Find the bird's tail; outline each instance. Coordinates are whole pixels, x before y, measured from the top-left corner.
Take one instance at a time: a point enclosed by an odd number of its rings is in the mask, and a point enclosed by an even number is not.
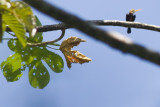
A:
[[[132,28],[128,27],[127,32],[128,34],[131,33],[131,29]]]

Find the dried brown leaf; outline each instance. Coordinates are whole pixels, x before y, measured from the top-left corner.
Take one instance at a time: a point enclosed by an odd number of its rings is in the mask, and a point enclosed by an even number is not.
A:
[[[80,44],[80,42],[85,42],[85,40],[75,37],[71,37],[63,41],[60,47],[60,49],[64,55],[66,59],[67,63],[67,65],[70,69],[71,68],[71,64],[74,63],[79,63],[82,64],[90,61],[92,60],[81,53],[75,50],[70,50],[75,46],[76,46]]]

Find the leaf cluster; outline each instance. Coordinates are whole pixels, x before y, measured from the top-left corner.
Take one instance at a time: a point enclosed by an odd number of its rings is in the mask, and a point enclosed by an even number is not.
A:
[[[28,77],[29,75],[29,81],[31,85],[35,88],[39,88],[41,89],[45,87],[48,83],[50,79],[50,77],[49,73],[47,69],[44,65],[44,61],[54,72],[58,73],[62,72],[64,65],[63,59],[58,55],[53,52],[49,51],[45,46],[43,47],[29,47],[23,48],[23,47],[19,41],[14,39],[12,39],[8,41],[8,46],[11,50],[15,52],[16,53],[10,56],[4,61],[1,64],[1,69],[3,69],[3,73],[7,80],[7,81],[11,82],[19,80],[22,75],[22,72],[28,68],[29,68],[29,72]]]
[[[15,33],[15,35],[18,39],[22,45],[24,47],[25,47],[27,42],[26,37],[26,32],[28,29],[30,36],[34,37],[33,36],[35,35],[36,31],[35,26],[36,28],[36,19],[32,11],[32,10],[29,5],[24,2],[20,1],[11,2],[8,0],[2,0],[0,3],[1,4],[0,7],[0,21],[1,19],[2,23],[0,23],[2,27],[0,27],[0,31],[3,33],[0,35],[1,39],[5,31],[6,27],[8,27],[12,30],[11,31]]]
[[[53,46],[60,46],[58,47],[60,48],[55,50],[60,50],[64,55],[65,56],[68,68],[71,68],[71,64],[74,63],[78,63],[82,64],[90,61],[92,60],[81,53],[75,50],[71,50],[71,48],[80,44],[80,42],[85,42],[85,40],[75,37],[71,37],[63,41],[61,45],[60,45],[56,43],[52,42],[48,44],[37,46],[30,46],[27,44],[34,44],[38,43],[43,44],[43,37],[42,32],[36,32],[36,26],[42,26],[41,23],[37,17],[35,17],[30,6],[24,2],[20,1],[10,2],[10,0],[0,0],[0,43],[2,40],[2,36],[3,36],[7,26],[13,33],[9,32],[8,33],[15,38],[9,40],[8,42],[8,46],[10,50],[14,52],[14,54],[9,56],[6,60],[1,63],[1,68],[5,77],[7,81],[12,82],[19,80],[22,76],[23,75],[23,71],[27,70],[29,71],[28,73],[29,81],[32,87],[42,89],[48,84],[50,80],[50,76],[47,67],[48,67],[53,71],[57,73],[59,73],[63,71],[64,65],[63,59],[59,55],[47,49],[48,45]],[[29,32],[29,36],[26,35],[26,32]]]
[[[9,26],[9,28],[15,33],[13,34],[9,33],[13,36],[17,37],[19,39],[10,39],[8,42],[8,46],[14,53],[13,55],[9,56],[6,60],[1,63],[1,68],[5,77],[9,82],[13,82],[19,80],[25,70],[29,70],[28,75],[31,86],[35,88],[39,88],[42,89],[49,83],[50,77],[49,73],[46,67],[47,66],[52,70],[57,73],[59,73],[63,71],[64,63],[62,58],[58,55],[53,52],[49,51],[46,47],[47,46],[36,47],[32,47],[26,46],[26,42],[29,41],[27,42],[33,43],[42,42],[43,38],[42,32],[38,32],[33,36],[35,37],[30,36],[28,37],[25,35],[26,31],[26,28],[28,28],[27,30],[32,30],[34,27],[34,22],[30,20],[33,18],[33,14],[32,14],[29,6],[23,2],[12,2],[14,3],[10,3],[15,6],[16,10],[20,9],[22,11],[17,12],[18,17],[22,17],[21,21],[17,20],[16,16],[11,15],[11,13],[7,12],[3,15],[3,26]],[[35,22],[36,26],[41,26],[41,22],[39,21],[37,17],[35,17]],[[26,15],[27,13],[29,17],[24,16]],[[26,14],[24,14],[20,12],[24,12]],[[43,64],[47,64],[46,66]],[[22,6],[23,8],[20,7]],[[21,22],[24,21],[23,23]]]

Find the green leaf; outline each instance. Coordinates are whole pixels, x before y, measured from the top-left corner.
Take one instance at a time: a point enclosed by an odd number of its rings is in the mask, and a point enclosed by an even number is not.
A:
[[[46,50],[45,51],[46,54],[43,56],[43,59],[54,72],[59,73],[63,71],[64,65],[63,59],[61,58],[62,57],[50,51]]]
[[[6,29],[6,25],[4,24],[2,19],[3,17],[2,18],[3,14],[3,9],[9,9],[5,6],[3,6],[9,4],[10,5],[10,3],[9,3],[5,0],[1,0],[0,3],[0,42],[2,42],[2,38],[4,33]]]
[[[15,34],[24,48],[26,45],[25,33],[26,33],[24,26],[20,23],[14,15],[10,13],[6,13],[4,14],[3,15],[3,23],[4,23],[9,26],[9,27]]]
[[[44,32],[37,32],[35,36],[34,37],[30,37],[29,40],[31,43],[37,43],[42,42],[43,38],[43,37],[42,33]],[[36,15],[36,26],[42,26],[42,25],[40,21]]]
[[[3,63],[2,61],[1,68],[5,68],[3,67],[8,64],[12,65],[13,72],[14,71],[15,71],[20,68],[21,68],[21,62],[22,64],[21,55],[17,53],[15,54],[14,54],[7,58],[7,61],[6,59]]]
[[[44,60],[48,65],[54,72],[59,73],[63,71],[64,63],[62,58],[60,58],[62,57],[58,55],[53,52],[49,51],[44,47],[34,47],[30,53],[32,54],[32,57],[33,55],[35,59],[40,60]]]
[[[4,76],[6,77],[7,81],[14,82],[12,81],[16,81],[22,76],[22,72],[21,71],[25,70],[25,66],[22,62],[21,55],[17,53],[14,54],[6,59],[6,60],[1,63],[1,68],[3,71]]]
[[[13,51],[20,54],[23,62],[28,65],[34,60],[35,56],[32,56],[31,52],[32,48],[33,47],[29,47],[23,48],[22,45],[18,42],[20,41],[12,39],[8,41],[8,47]]]
[[[42,26],[42,25],[38,17],[36,16],[35,15],[36,21],[36,26]]]
[[[25,28],[27,28],[29,31],[31,37],[34,37],[36,32],[33,30],[37,30],[35,29],[36,25],[36,19],[34,15],[30,6],[24,2],[22,1],[17,1],[10,3],[15,6],[14,11],[15,9],[15,13],[18,18],[21,22],[22,23],[24,24]]]
[[[37,88],[43,89],[49,82],[50,78],[50,76],[47,70],[44,65],[43,65],[41,61],[34,61],[34,63],[32,63],[29,69],[29,81],[32,87]]]
[[[13,66],[8,64],[4,67],[3,74],[8,82],[13,82],[19,80],[22,75],[23,75],[21,71],[23,70],[21,69],[19,69],[13,72],[12,67]]]
[[[12,39],[11,38],[8,42],[8,46],[10,49],[11,50],[17,53],[23,54],[22,53],[22,51],[26,50],[24,49],[26,48],[23,48],[21,44],[18,40]]]
[[[14,81],[22,75],[21,71],[25,70],[26,67],[29,67],[29,81],[32,87],[37,88],[43,89],[49,82],[50,78],[48,71],[42,62],[44,60],[48,65],[54,72],[58,73],[62,72],[64,65],[63,59],[58,55],[53,52],[49,51],[46,47],[31,47],[27,46],[26,48],[23,48],[18,40],[16,40],[12,39],[8,41],[8,46],[12,51],[16,52],[17,55],[19,55],[19,57],[13,57],[15,54],[12,57],[6,58],[9,59],[9,62],[16,62],[13,64],[7,64],[7,62],[5,61],[1,64],[1,68],[9,72],[4,73],[5,76],[8,81]],[[11,58],[16,59],[16,61],[12,61]],[[15,68],[15,65],[14,64],[18,64]],[[12,78],[11,79],[11,75],[14,75]],[[20,63],[21,61],[21,65]],[[14,70],[14,74],[13,73]]]

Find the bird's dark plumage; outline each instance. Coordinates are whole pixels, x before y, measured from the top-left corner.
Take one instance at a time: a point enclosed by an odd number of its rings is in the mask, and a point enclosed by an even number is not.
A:
[[[133,14],[136,12],[141,10],[140,9],[134,10],[136,9],[131,9],[129,12],[129,14],[126,14],[126,21],[134,22],[136,17],[137,16]],[[128,26],[127,33],[131,33],[131,28],[129,27]]]
[[[137,16],[132,14],[134,13],[128,13],[130,14],[126,14],[126,21],[129,21],[134,22],[136,17]],[[128,26],[127,33],[131,33],[131,28],[129,27]]]

